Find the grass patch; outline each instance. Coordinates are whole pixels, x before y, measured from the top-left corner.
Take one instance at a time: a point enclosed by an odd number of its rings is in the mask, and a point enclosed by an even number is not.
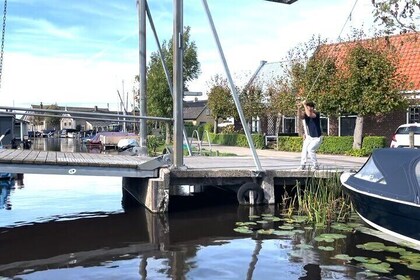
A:
[[[282,198],[286,214],[292,215],[293,211],[297,211],[299,215],[303,215],[308,217],[308,221],[317,224],[329,225],[335,222],[340,222],[345,221],[350,217],[352,210],[351,202],[348,196],[344,193],[339,179],[339,175],[335,174],[333,174],[327,179],[308,179],[303,187],[299,182],[294,186],[295,195],[285,193]]]

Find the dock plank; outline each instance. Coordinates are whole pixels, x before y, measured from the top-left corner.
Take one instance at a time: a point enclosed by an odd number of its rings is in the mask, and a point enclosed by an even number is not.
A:
[[[47,158],[46,159],[46,163],[51,164],[56,164],[57,162],[57,153],[55,152],[48,152]]]
[[[39,164],[43,164],[45,163],[47,158],[48,152],[44,151],[40,151],[36,158],[35,157],[34,163]]]
[[[56,152],[56,156],[57,164],[62,165],[68,165],[67,162],[65,155],[65,153],[61,152]]]
[[[22,152],[22,150],[13,150],[11,151],[13,152],[9,153],[2,158],[5,162],[13,162],[13,160],[17,158]]]
[[[31,152],[27,150],[24,150],[12,160],[14,161],[12,162],[16,162],[23,163],[30,153]]]
[[[33,164],[38,155],[40,151],[31,150],[29,154],[27,156],[24,161],[24,163]]]

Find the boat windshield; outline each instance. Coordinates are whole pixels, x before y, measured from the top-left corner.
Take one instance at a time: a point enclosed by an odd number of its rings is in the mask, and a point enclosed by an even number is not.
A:
[[[382,184],[386,184],[385,178],[376,166],[371,156],[369,159],[360,171],[356,174],[354,176],[360,179],[361,179]]]

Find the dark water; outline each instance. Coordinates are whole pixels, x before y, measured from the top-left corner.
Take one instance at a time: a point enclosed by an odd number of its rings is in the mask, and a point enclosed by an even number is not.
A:
[[[345,233],[347,238],[337,240],[328,246],[334,246],[334,251],[322,251],[313,239],[324,230],[316,229],[304,229],[290,236],[277,236],[254,233],[246,234],[234,232],[236,221],[249,221],[249,215],[273,214],[280,217],[281,206],[243,207],[237,205],[234,200],[216,204],[216,197],[182,198],[171,197],[171,211],[167,214],[153,214],[143,208],[126,209],[122,208],[122,179],[115,177],[101,177],[24,174],[24,186],[2,187],[0,206],[0,279],[215,279],[397,279],[396,275],[409,276],[413,279],[419,279],[420,272],[409,269],[403,265],[391,264],[394,269],[391,273],[369,278],[364,274],[365,270],[354,261],[348,262],[331,258],[339,254],[373,257],[383,260],[388,253],[360,250],[355,245],[373,241],[396,245],[391,242],[358,232]],[[259,228],[277,228],[284,223],[280,221],[258,225]],[[312,244],[310,249],[300,244]]]

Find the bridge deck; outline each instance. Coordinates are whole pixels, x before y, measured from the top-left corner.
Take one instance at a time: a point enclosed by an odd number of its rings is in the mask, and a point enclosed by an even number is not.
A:
[[[0,149],[0,172],[21,173],[46,174],[67,174],[128,177],[158,177],[158,168],[166,164],[162,157],[158,158],[118,155],[83,153],[69,153],[50,151],[22,150],[4,149]]]

